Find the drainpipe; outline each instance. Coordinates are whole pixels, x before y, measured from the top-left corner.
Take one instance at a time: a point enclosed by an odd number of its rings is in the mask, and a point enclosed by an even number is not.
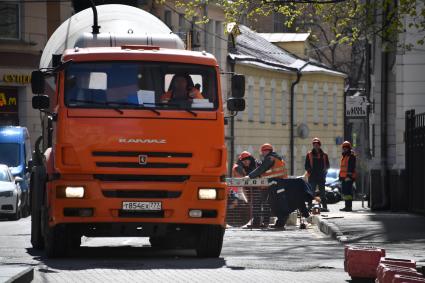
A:
[[[294,176],[294,123],[294,107],[295,103],[294,99],[295,93],[294,94],[295,88],[295,87],[299,82],[302,76],[302,75],[301,71],[311,62],[306,62],[303,66],[296,71],[297,78],[296,79],[291,85],[290,98],[291,105],[290,106],[290,149],[291,167],[290,174]]]
[[[235,125],[234,116],[233,114],[230,118],[230,156],[228,168],[228,176],[231,176],[232,172],[232,168],[234,163],[235,147],[234,149],[235,139]],[[229,60],[230,70],[231,73],[233,74],[235,70],[235,61],[233,60]]]

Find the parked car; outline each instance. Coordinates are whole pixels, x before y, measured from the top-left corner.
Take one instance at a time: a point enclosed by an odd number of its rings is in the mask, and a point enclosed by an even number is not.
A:
[[[21,218],[22,191],[21,190],[20,184],[23,180],[20,176],[14,177],[13,176],[8,166],[4,165],[0,165],[0,218],[4,217],[13,220],[17,220]]]
[[[22,178],[24,180],[20,184],[22,192],[22,214],[24,218],[30,214],[30,200],[29,183],[32,153],[30,139],[27,128],[18,126],[0,126],[0,163],[8,166],[13,176]]]
[[[327,173],[325,186],[326,196],[327,202],[330,204],[339,202],[342,199],[341,194],[341,184],[339,180],[339,169],[334,168],[330,168]]]

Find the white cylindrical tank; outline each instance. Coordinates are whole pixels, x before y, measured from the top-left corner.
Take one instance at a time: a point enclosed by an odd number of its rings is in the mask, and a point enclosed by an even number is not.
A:
[[[155,37],[159,38],[156,42],[166,42],[165,47],[169,48],[184,49],[184,44],[182,40],[170,30],[168,26],[159,19],[151,14],[141,9],[130,6],[117,4],[104,5],[96,6],[98,15],[98,24],[100,27],[101,36],[105,37],[109,33],[111,37],[118,38],[126,38],[133,42],[138,42],[137,38],[148,38],[155,43]],[[62,54],[65,49],[73,48],[76,42],[83,34],[92,32],[93,18],[93,12],[90,7],[72,16],[59,26],[49,39],[44,49],[40,62],[40,68],[51,67],[52,54]],[[169,44],[174,40],[175,44]]]

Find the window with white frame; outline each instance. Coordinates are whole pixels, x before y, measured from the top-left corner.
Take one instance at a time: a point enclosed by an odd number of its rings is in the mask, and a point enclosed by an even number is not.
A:
[[[264,123],[265,121],[265,81],[264,79],[260,79],[259,90],[259,121],[260,123]]]
[[[248,121],[254,121],[254,80],[251,78],[249,78],[248,83]]]
[[[328,85],[326,82],[323,86],[323,123],[326,125],[328,125],[328,91],[329,93]]]
[[[288,122],[288,96],[287,81],[285,80],[283,80],[281,86],[282,91],[281,100],[281,106],[282,124],[287,124]]]
[[[164,12],[164,23],[172,30],[173,30],[172,23],[172,14],[170,10],[165,9]]]
[[[272,80],[271,83],[271,123],[274,124],[276,123],[276,85],[275,80]]]
[[[179,14],[179,32],[182,33],[186,32],[186,28],[187,24],[184,14]]]
[[[222,53],[222,48],[223,40],[222,42],[223,34],[223,23],[220,21],[216,21],[215,24],[215,32],[216,36],[214,37],[215,43],[215,55],[220,66]]]
[[[313,109],[313,120],[315,124],[318,124],[319,122],[319,110],[318,112],[319,104],[319,88],[317,83],[314,83],[313,90],[313,98],[314,102]]]
[[[303,84],[303,123],[307,123],[307,100],[308,88],[308,84],[309,83],[305,82]]]
[[[334,84],[333,91],[333,125],[337,125],[337,97],[338,89],[336,84]]]
[[[20,28],[21,30],[20,21],[20,4],[16,2],[8,1],[2,1],[0,4],[0,39],[20,39]]]

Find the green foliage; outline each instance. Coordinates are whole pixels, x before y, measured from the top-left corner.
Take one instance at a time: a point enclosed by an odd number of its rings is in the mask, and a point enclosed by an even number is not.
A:
[[[320,1],[311,1],[311,3],[300,3],[296,1],[280,0],[264,0],[260,1],[244,0],[217,0],[213,1],[203,0],[188,1],[184,0],[176,0],[176,5],[184,10],[186,17],[189,19],[195,16],[203,22],[208,20],[202,16],[202,7],[206,4],[214,4],[223,9],[225,16],[226,23],[234,22],[239,23],[244,19],[254,23],[273,13],[283,14],[285,21],[281,24],[287,27],[294,27],[298,31],[321,33],[320,28],[316,25],[322,25],[333,37],[328,40],[328,44],[337,44],[350,45],[360,40],[369,39],[376,35],[395,46],[405,44],[398,41],[398,34],[403,32],[410,28],[419,31],[425,31],[425,9],[424,0],[399,0],[396,8],[393,0],[379,0],[375,1],[351,0],[329,4],[319,4]],[[312,39],[324,40],[320,35],[313,34]],[[424,44],[425,38],[419,38],[415,44]],[[405,16],[409,17],[409,21],[405,21]],[[421,2],[423,6],[416,6]],[[160,2],[165,0],[156,0]]]

